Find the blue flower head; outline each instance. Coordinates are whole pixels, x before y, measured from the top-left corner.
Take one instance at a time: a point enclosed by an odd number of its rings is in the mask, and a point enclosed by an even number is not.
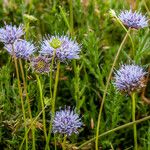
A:
[[[53,57],[55,54],[55,56],[58,60],[63,61],[74,59],[78,59],[79,57],[80,48],[79,44],[75,41],[66,36],[52,36],[47,38],[42,41],[40,54],[42,55],[46,55],[50,57]]]
[[[10,25],[6,25],[2,28],[0,28],[0,41],[4,43],[5,44],[11,44],[15,42],[15,40],[19,39],[23,34],[24,36],[23,26],[21,25],[18,27]]]
[[[49,73],[50,71],[50,65],[51,59],[44,56],[36,56],[38,57],[33,57],[31,60],[31,65],[34,71],[38,73],[44,74],[45,73]]]
[[[141,88],[145,86],[145,77],[146,73],[143,68],[137,65],[131,64],[133,65],[122,65],[120,69],[115,72],[115,80],[114,84],[119,91],[128,93],[130,94],[131,92],[140,90]]]
[[[70,107],[65,108],[64,110],[60,109],[59,111],[56,111],[55,116],[53,122],[53,133],[66,134],[64,135],[71,136],[73,133],[78,134],[78,127],[79,129],[82,125],[81,119],[80,119],[78,114],[76,113],[75,112],[75,111],[70,109]]]
[[[146,17],[146,16],[143,15],[139,12],[132,12],[132,10],[124,10],[123,12],[122,10],[118,17],[124,25],[128,27],[137,29],[147,27],[148,25],[148,21]]]
[[[19,39],[21,40],[17,40],[12,44],[6,44],[4,48],[13,56],[15,55],[17,58],[29,59],[33,54],[35,52],[36,48],[31,42],[27,42],[26,40],[23,40]]]

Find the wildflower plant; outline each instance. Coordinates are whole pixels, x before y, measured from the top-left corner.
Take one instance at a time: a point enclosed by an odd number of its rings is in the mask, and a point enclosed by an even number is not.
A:
[[[141,88],[145,86],[145,75],[147,74],[142,67],[134,64],[130,65],[122,65],[120,69],[115,73],[115,82],[114,84],[119,91],[124,92],[128,92],[126,93],[130,94],[132,101],[132,120],[134,123],[135,119],[136,102],[135,97],[136,99],[136,92],[140,90]],[[137,131],[136,124],[133,125],[133,130],[134,142],[135,150],[139,149],[138,148],[137,139]]]
[[[27,3],[22,2],[23,7],[19,7],[19,4],[14,1],[1,3],[2,8],[0,14],[2,19],[15,21],[19,25],[9,24],[5,24],[0,29],[0,43],[10,56],[6,58],[1,47],[0,52],[1,57],[0,64],[0,93],[1,97],[0,104],[0,136],[0,141],[1,149],[43,149],[47,150],[52,149],[61,149],[65,150],[70,149],[117,149],[121,146],[122,150],[131,147],[135,150],[139,148],[145,149],[149,149],[150,134],[148,134],[149,107],[141,103],[137,103],[139,112],[137,117],[135,117],[136,111],[136,101],[145,98],[149,98],[149,71],[146,72],[144,68],[135,64],[125,65],[121,65],[120,69],[115,70],[113,85],[110,85],[115,66],[119,64],[119,60],[124,60],[132,58],[137,62],[144,62],[145,66],[149,66],[149,44],[149,29],[147,28],[149,24],[149,17],[137,11],[131,10],[123,10],[117,13],[121,5],[115,1],[111,1],[111,6],[114,6],[116,10],[111,9],[109,13],[113,20],[120,25],[121,30],[116,30],[116,26],[109,20],[106,10],[110,9],[110,6],[97,0],[93,3],[88,4],[88,10],[85,15],[79,1],[70,0],[66,3],[59,1],[59,3],[51,2],[52,12],[47,11],[51,7],[44,4],[44,0],[37,0],[37,3],[31,2],[29,8]],[[82,47],[73,36],[78,36],[83,42],[84,52],[83,59],[79,62],[81,50]],[[138,8],[142,7],[142,10],[148,12],[148,0],[145,0],[138,5]],[[85,130],[82,132],[82,119],[78,113],[80,109],[84,115]],[[58,109],[59,106],[68,104],[72,105],[75,109],[68,107]],[[24,39],[33,36],[37,40],[37,45],[31,40]],[[135,34],[133,30],[143,28],[148,29]],[[39,38],[44,33],[47,35],[39,42]],[[136,125],[145,122],[144,125],[138,126],[138,135]],[[120,96],[119,92],[128,96],[129,98]],[[19,24],[20,19],[24,21],[25,25]],[[60,35],[63,31],[70,35]],[[22,15],[23,9],[29,10]],[[133,137],[130,133],[133,125]],[[133,2],[130,8],[135,8]],[[56,35],[49,35],[55,31]],[[65,67],[66,63],[69,63],[69,67]],[[87,0],[84,0],[80,3],[86,3]],[[132,103],[132,109],[128,104]],[[126,129],[126,135],[122,129]],[[132,123],[130,120],[132,113]],[[39,8],[40,5],[40,9],[31,9],[34,8]],[[81,130],[82,134],[78,135]],[[131,100],[127,101],[131,96]],[[121,141],[118,137],[122,137]],[[134,148],[133,145],[133,138],[134,140]],[[36,20],[35,15],[38,16]],[[47,33],[48,29],[50,34]],[[29,65],[31,69],[28,69]],[[123,37],[123,39],[118,38]]]
[[[134,12],[131,10],[124,10],[123,12],[122,10],[118,17],[124,25],[130,28],[138,29],[143,28],[148,26],[148,20],[144,14],[143,16],[140,12],[136,11]]]
[[[50,56],[48,57],[53,57],[55,55],[57,60],[60,60],[62,62],[66,61],[66,60],[79,59],[79,55],[81,48],[80,50],[80,45],[74,40],[73,40],[67,36],[60,36],[56,35],[58,36],[49,36],[42,41],[40,54],[43,55]]]
[[[65,108],[64,110],[60,109],[59,111],[56,111],[55,116],[53,122],[53,133],[57,133],[65,135],[70,136],[73,134],[77,134],[79,133],[78,129],[81,128],[82,124],[81,119],[77,113],[69,107]]]

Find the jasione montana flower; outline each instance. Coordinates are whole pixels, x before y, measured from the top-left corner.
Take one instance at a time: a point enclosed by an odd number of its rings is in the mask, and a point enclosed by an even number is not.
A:
[[[82,125],[81,119],[80,118],[78,114],[76,113],[75,112],[75,111],[70,109],[70,107],[65,108],[64,110],[60,109],[59,111],[56,111],[55,116],[53,122],[53,133],[65,134],[66,135],[71,136],[73,133],[78,134],[78,130]]]
[[[42,41],[40,54],[42,55],[46,55],[50,57],[53,57],[55,54],[55,57],[61,61],[64,61],[73,59],[77,59],[79,58],[80,46],[75,40],[73,40],[70,38],[66,36],[52,36],[48,37]]]
[[[133,65],[122,65],[120,69],[115,72],[115,76],[114,78],[115,80],[114,84],[119,91],[124,92],[131,93],[131,92],[140,90],[141,88],[145,86],[145,82],[144,81],[146,73],[143,68],[137,65],[131,64]]]
[[[49,73],[50,71],[51,59],[44,56],[36,56],[38,57],[34,57],[32,58],[30,63],[31,63],[32,68],[35,72],[44,74],[45,73]]]
[[[144,14],[143,16],[140,12],[134,11],[134,12],[131,10],[124,10],[123,12],[122,10],[118,17],[125,26],[137,29],[147,27],[148,25],[148,20]]]
[[[10,25],[6,25],[2,28],[0,28],[0,41],[4,43],[5,44],[11,44],[15,42],[15,40],[19,39],[23,34],[24,36],[23,26],[21,25],[18,26],[20,27],[16,27],[14,24],[14,26]]]
[[[35,51],[36,49],[36,47],[30,42],[25,41],[27,40],[23,40],[19,39],[21,40],[17,40],[12,44],[6,44],[4,48],[13,56],[15,55],[18,59],[19,58],[29,59]]]

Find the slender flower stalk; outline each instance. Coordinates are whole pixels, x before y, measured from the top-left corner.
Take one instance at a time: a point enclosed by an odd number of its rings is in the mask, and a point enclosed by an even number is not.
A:
[[[133,123],[135,120],[136,106],[136,102],[135,97],[136,93],[134,91],[131,95],[132,101],[132,119]],[[134,140],[134,146],[135,150],[138,150],[137,137],[137,131],[136,124],[133,124],[133,128]]]
[[[44,135],[47,143],[47,137],[46,124],[45,112],[43,98],[43,94],[41,82],[39,76],[36,74],[37,81],[39,89],[40,95],[41,106],[43,111],[42,113],[43,117],[43,125]]]
[[[47,141],[45,149],[46,150],[48,149],[48,142],[50,141],[52,129],[52,125],[54,117],[55,111],[55,103],[57,91],[58,82],[59,80],[60,66],[60,62],[58,62],[57,67],[56,75],[55,80],[54,89],[52,97],[53,96],[51,99],[51,109],[52,107],[51,112],[51,119],[49,129]]]
[[[27,123],[26,125],[27,121],[26,123],[26,118],[24,106],[23,97],[22,93],[22,89],[20,85],[19,72],[17,63],[17,59],[15,55],[13,56],[16,70],[18,85],[19,93],[21,101],[22,108],[23,116],[25,127],[25,133],[26,137],[25,135],[26,143],[26,150],[28,150],[28,135],[26,134],[27,132]]]
[[[130,31],[130,29],[129,29],[124,38],[118,50],[116,55],[112,66],[108,77],[106,85],[103,96],[100,107],[99,112],[97,126],[96,133],[95,146],[96,150],[98,150],[98,141],[99,131],[101,120],[102,113],[103,107],[105,101],[108,88],[111,78],[113,71],[119,56],[121,50],[127,38]]]
[[[49,82],[50,86],[50,98],[52,99],[53,96],[52,91],[52,83],[53,79],[52,81],[53,76],[53,72],[52,71],[54,67],[54,62],[55,64],[54,60],[55,61],[56,52],[56,48],[53,53],[52,62],[50,66],[50,71],[51,69],[50,74],[50,84]]]
[[[63,150],[66,150],[66,143],[67,135],[64,135],[64,137],[62,145]]]

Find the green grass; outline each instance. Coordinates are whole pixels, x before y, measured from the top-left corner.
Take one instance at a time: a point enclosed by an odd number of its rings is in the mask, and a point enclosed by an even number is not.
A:
[[[35,143],[35,149],[40,150],[45,149],[46,143],[46,131],[48,136],[49,127],[51,120],[51,113],[61,107],[70,106],[76,110],[82,118],[83,125],[80,131],[79,135],[73,135],[66,140],[66,149],[79,149],[95,150],[95,140],[99,110],[104,92],[106,92],[106,96],[102,112],[99,131],[99,147],[104,150],[113,149],[134,149],[133,124],[126,126],[125,124],[132,122],[132,102],[129,96],[118,92],[113,85],[113,73],[111,76],[107,92],[105,90],[109,74],[118,49],[126,33],[126,32],[116,19],[111,17],[109,13],[110,8],[114,10],[118,13],[123,9],[129,9],[130,5],[127,1],[117,0],[119,1],[111,0],[104,1],[98,0],[74,0],[72,4],[70,0],[30,0],[11,0],[7,1],[0,1],[0,26],[3,27],[5,22],[17,25],[24,24],[26,33],[25,39],[34,41],[38,45],[44,35],[66,34],[76,38],[77,42],[82,45],[82,49],[79,60],[74,60],[66,64],[60,63],[58,86],[55,80],[56,72],[52,73],[52,90],[56,96],[52,99],[50,95],[49,75],[38,75],[39,82],[37,83],[37,76],[32,70],[28,62],[22,60],[24,73],[27,86],[27,94],[23,86],[23,79],[18,60],[19,73],[21,85],[23,89],[23,99],[26,118],[26,125],[25,125],[22,110],[22,106],[19,93],[17,76],[14,61],[4,48],[2,43],[0,50],[0,149],[4,150],[29,149],[34,149]],[[122,63],[128,64],[133,61],[137,64],[142,65],[147,71],[150,64],[149,58],[150,56],[150,35],[149,28],[145,28],[140,30],[131,30],[130,35],[122,46],[121,51],[115,66],[117,70]],[[143,121],[139,121],[137,125],[137,141],[139,150],[150,150],[150,124],[149,117]],[[138,120],[150,116],[149,104],[143,103],[140,92],[136,97],[136,114],[135,119]],[[146,0],[136,0],[136,9],[139,10],[149,18],[150,14],[150,1]],[[55,137],[52,133],[49,140],[46,145],[51,149],[62,149],[61,145],[63,141],[60,135]],[[150,98],[150,85],[148,81],[146,89],[145,96]],[[29,111],[27,97],[29,97],[32,116],[32,120]],[[35,139],[33,143],[32,131],[34,130]],[[55,98],[55,106],[53,109],[52,102]],[[125,126],[118,129],[113,132],[114,128]],[[41,104],[40,99],[43,99],[44,104]],[[25,127],[29,132],[25,134]],[[45,124],[46,129],[42,127]]]

